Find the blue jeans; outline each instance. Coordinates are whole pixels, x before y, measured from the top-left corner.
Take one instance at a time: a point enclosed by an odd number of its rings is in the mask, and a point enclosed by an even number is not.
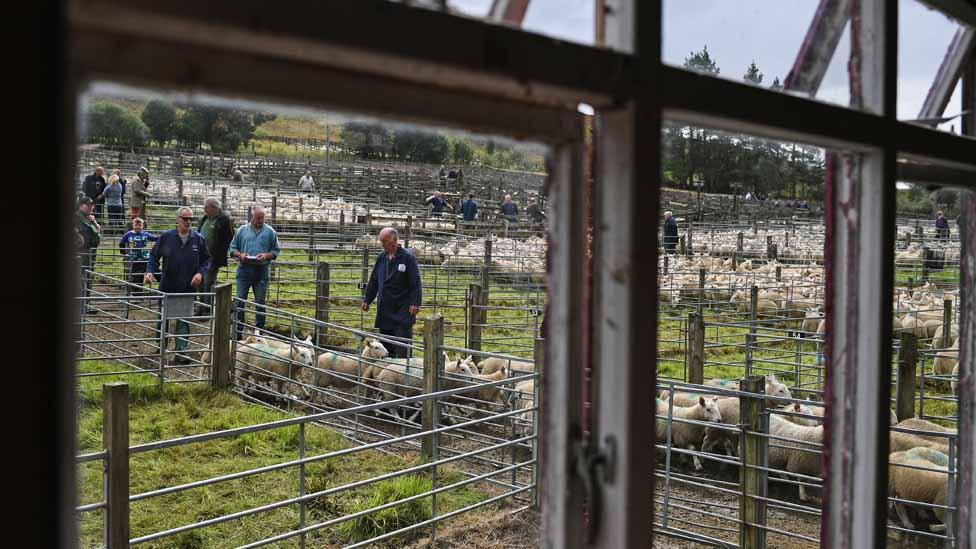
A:
[[[270,270],[268,264],[262,265],[251,265],[245,264],[238,267],[236,274],[236,297],[241,300],[246,300],[251,289],[253,288],[254,300],[257,303],[255,325],[258,329],[263,329],[265,325],[265,310],[264,306],[268,287]],[[238,304],[237,319],[237,339],[242,339],[245,319],[245,309],[242,304]]]

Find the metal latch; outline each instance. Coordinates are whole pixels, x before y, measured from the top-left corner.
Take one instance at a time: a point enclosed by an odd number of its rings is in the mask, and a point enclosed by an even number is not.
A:
[[[592,544],[600,527],[604,510],[602,489],[605,484],[613,484],[616,464],[617,443],[614,437],[608,435],[600,447],[595,447],[583,438],[575,444],[575,470],[582,482],[589,509],[589,515],[588,544]]]

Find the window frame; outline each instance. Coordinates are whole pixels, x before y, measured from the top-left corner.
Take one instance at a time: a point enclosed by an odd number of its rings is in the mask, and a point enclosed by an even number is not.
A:
[[[862,44],[865,111],[853,110],[684,71],[661,62],[661,0],[597,0],[613,10],[601,13],[607,49],[572,44],[481,21],[380,0],[284,0],[270,10],[259,0],[161,3],[150,0],[76,0],[67,4],[66,114],[77,113],[77,93],[89,81],[100,80],[339,109],[537,140],[553,147],[553,228],[550,332],[544,446],[544,546],[582,547],[582,486],[573,451],[585,442],[599,451],[610,436],[618,440],[613,472],[597,489],[604,506],[618,510],[595,532],[597,546],[626,547],[650,537],[652,421],[634,421],[648,412],[656,371],[639,358],[655,346],[642,340],[656,329],[656,250],[641,227],[641,215],[659,208],[658,186],[661,119],[680,120],[723,129],[799,141],[857,153],[864,163],[858,180],[828,182],[828,222],[837,236],[828,246],[833,269],[844,268],[862,287],[873,276],[877,293],[834,309],[828,317],[835,326],[877,326],[848,340],[831,338],[830,348],[850,348],[867,367],[853,372],[854,361],[837,360],[834,380],[859,374],[856,393],[877,403],[885,388],[878,378],[890,370],[890,349],[883,326],[890,328],[891,227],[897,156],[908,155],[966,172],[976,171],[976,141],[896,120],[894,114],[897,38],[897,2],[854,0],[866,24]],[[837,547],[859,547],[884,542],[884,441],[878,443],[882,421],[851,423],[855,411],[831,400],[830,430],[852,447],[831,446],[829,502],[825,502],[824,538]],[[580,318],[585,272],[580,243],[585,239],[582,132],[575,108],[582,101],[597,108],[597,166],[593,317],[594,427],[587,442],[580,423],[583,323]],[[973,436],[960,451],[960,526],[960,546],[976,541],[972,466],[976,443]],[[835,209],[850,192],[860,193],[859,207],[879,214],[843,235],[836,232],[846,219]],[[923,0],[926,4],[976,28],[976,7],[963,0]],[[974,333],[960,342],[961,392],[973,390]],[[64,124],[66,173],[74,172],[74,119]],[[973,434],[974,404],[960,402],[960,429]],[[973,298],[963,286],[962,319],[973,318]],[[605,210],[614,203],[627,209],[615,226]],[[64,387],[72,387],[73,366],[59,371]],[[72,464],[72,445],[63,445],[60,462]],[[62,299],[62,318],[72,318],[69,296]],[[613,150],[615,162],[599,162]],[[854,474],[874,467],[876,474]],[[964,186],[976,189],[976,178]]]

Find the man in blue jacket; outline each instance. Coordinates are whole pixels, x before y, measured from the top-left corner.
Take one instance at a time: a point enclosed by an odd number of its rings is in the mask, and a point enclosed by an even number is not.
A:
[[[412,328],[421,305],[422,287],[418,263],[413,253],[398,244],[398,233],[393,227],[386,227],[379,232],[379,240],[384,249],[378,256],[370,277],[362,305],[362,311],[368,311],[370,304],[379,296],[375,325],[381,334],[412,341]],[[406,358],[408,347],[395,345],[389,351],[390,357]]]
[[[154,273],[162,273],[158,290],[168,293],[195,293],[210,267],[211,259],[204,238],[190,227],[194,219],[192,209],[184,206],[177,211],[177,228],[160,234],[150,254],[146,272],[144,276],[144,283],[154,282]],[[189,326],[184,319],[177,320],[175,333],[179,336],[189,334]],[[184,337],[178,337],[175,346],[177,353],[186,350],[188,342]],[[186,356],[178,355],[176,363],[186,365],[189,361]],[[160,260],[163,266],[160,271]]]
[[[463,202],[461,207],[464,221],[474,221],[477,214],[478,208],[477,204],[474,199],[474,193],[469,193],[467,200]]]
[[[671,211],[665,211],[664,216],[665,220],[662,233],[662,241],[664,252],[667,254],[673,254],[676,252],[676,248],[678,241],[678,227],[677,222]]]

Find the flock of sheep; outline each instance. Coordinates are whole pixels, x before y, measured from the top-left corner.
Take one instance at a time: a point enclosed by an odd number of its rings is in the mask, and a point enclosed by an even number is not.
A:
[[[895,501],[894,508],[904,527],[914,529],[917,523],[927,523],[930,532],[944,532],[949,468],[949,436],[955,436],[955,431],[923,419],[913,418],[898,422],[892,411],[890,437],[889,495],[902,501]],[[737,381],[716,379],[707,381],[700,393],[662,391],[656,401],[656,433],[659,444],[705,453],[722,450],[729,456],[737,455],[740,427],[740,397],[733,392],[740,390]],[[788,387],[769,374],[764,384],[769,405],[778,408],[768,415],[768,468],[796,481],[800,500],[804,502],[816,502],[818,498],[808,493],[811,483],[817,483],[821,477],[821,456],[824,440],[823,407],[794,401]],[[698,454],[691,454],[695,470],[704,469]],[[715,390],[721,390],[726,396],[712,396]],[[934,512],[935,523],[927,515]]]
[[[421,395],[424,391],[424,366],[422,357],[391,358],[383,342],[373,339],[364,339],[362,352],[358,356],[331,350],[317,352],[310,338],[286,340],[269,335],[250,335],[237,343],[236,369],[242,377],[247,377],[258,391],[278,395],[287,395],[288,385],[297,386],[305,398],[313,398],[307,387],[311,387],[321,394],[341,392],[348,395],[360,388],[367,400],[378,402]],[[519,360],[488,357],[476,364],[471,356],[450,358],[444,351],[444,369],[440,377],[440,390],[471,388],[446,401],[455,404],[454,413],[464,416],[473,407],[496,409],[502,407],[521,411],[515,417],[515,432],[523,436],[532,430],[534,391],[534,380],[517,379],[534,372],[533,363]],[[420,410],[405,410],[406,419],[413,422]],[[490,383],[502,381],[513,377],[512,383]],[[397,414],[401,411],[391,406],[391,414]],[[210,358],[203,356],[204,363]]]

